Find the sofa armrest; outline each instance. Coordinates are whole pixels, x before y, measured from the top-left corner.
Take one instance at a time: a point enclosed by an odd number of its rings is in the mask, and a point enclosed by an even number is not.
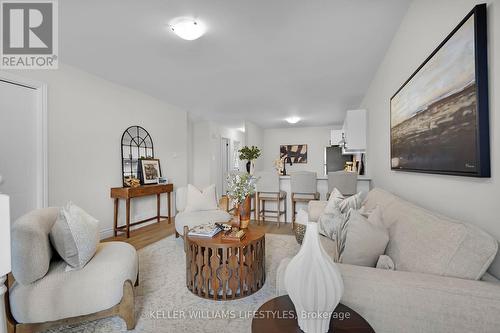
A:
[[[311,200],[308,205],[308,209],[309,221],[312,222],[317,222],[319,218],[322,214],[328,202],[329,201],[327,201]]]
[[[374,328],[378,332],[496,332],[500,326],[500,283],[495,283],[438,276],[434,275],[409,272],[385,270],[344,264],[339,264],[343,278],[345,289],[341,302],[353,308],[365,318]]]
[[[377,332],[399,333],[436,332],[497,332],[500,325],[500,283],[460,279],[427,274],[387,270],[343,264],[338,264],[343,278],[344,286],[344,293],[340,302],[350,307],[364,317]],[[284,273],[289,260],[285,259],[280,264],[276,279],[277,295],[287,294],[284,284]]]

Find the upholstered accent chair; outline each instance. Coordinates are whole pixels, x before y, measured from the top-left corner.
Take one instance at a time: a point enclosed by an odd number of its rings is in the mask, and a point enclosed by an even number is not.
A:
[[[12,224],[12,277],[8,283],[9,291],[6,298],[8,326],[9,332],[37,332],[56,327],[113,316],[120,316],[125,322],[128,330],[135,328],[134,297],[134,287],[138,282],[138,257],[134,247],[124,242],[112,242],[100,243],[94,256],[82,269],[76,270],[67,269],[67,265],[57,254],[50,244],[49,234],[58,216],[59,208],[46,208],[33,211],[23,216]]]
[[[190,229],[198,225],[214,222],[221,222],[225,223],[230,221],[233,216],[227,211],[230,211],[230,204],[228,198],[224,196],[219,200],[219,205],[218,209],[197,211],[186,211],[187,201],[187,187],[179,187],[176,192],[176,208],[178,212],[175,217],[175,222],[176,238],[184,235],[184,227],[186,226]]]
[[[353,195],[357,193],[357,180],[358,176],[356,172],[337,171],[333,172],[328,172],[328,187],[327,200],[329,197],[330,193],[332,193],[333,189],[336,188],[345,196],[349,196]]]

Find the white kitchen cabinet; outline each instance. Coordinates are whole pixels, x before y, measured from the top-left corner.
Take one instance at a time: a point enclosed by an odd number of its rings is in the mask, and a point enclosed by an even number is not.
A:
[[[332,146],[338,146],[343,137],[343,130],[341,129],[337,129],[339,130],[331,130],[331,134],[330,143]]]
[[[343,131],[345,143],[345,146],[342,153],[347,154],[364,153],[366,150],[366,110],[361,109],[359,110],[348,110],[346,116],[343,126]]]

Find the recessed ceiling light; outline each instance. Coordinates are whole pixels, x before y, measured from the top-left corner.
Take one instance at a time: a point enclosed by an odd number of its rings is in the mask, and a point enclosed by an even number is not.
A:
[[[290,117],[285,119],[288,123],[293,124],[294,124],[298,123],[301,119],[300,117],[294,116],[292,117]]]
[[[169,22],[169,27],[176,35],[185,40],[194,40],[200,38],[206,31],[206,27],[204,23],[197,19],[192,18],[188,17],[177,17]]]
[[[240,127],[242,128],[238,128],[238,130],[244,133],[245,133],[245,127]]]

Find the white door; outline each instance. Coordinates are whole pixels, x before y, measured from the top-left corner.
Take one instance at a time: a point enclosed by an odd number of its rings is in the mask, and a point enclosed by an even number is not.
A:
[[[26,213],[40,206],[40,183],[39,157],[39,146],[40,131],[38,110],[37,103],[37,90],[8,82],[0,80],[0,174],[4,180],[0,183],[0,192],[10,196],[11,206],[11,219],[14,220]]]

